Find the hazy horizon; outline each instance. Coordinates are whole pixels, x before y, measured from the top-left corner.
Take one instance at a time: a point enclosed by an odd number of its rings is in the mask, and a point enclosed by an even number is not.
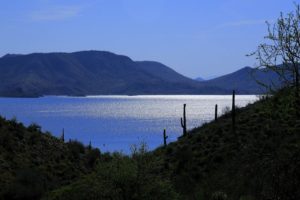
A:
[[[151,1],[125,0],[102,1],[86,0],[76,0],[72,1],[60,0],[36,0],[23,2],[12,0],[5,0],[0,2],[1,10],[1,16],[0,21],[2,25],[1,37],[0,56],[10,53],[15,54],[24,54],[38,52],[70,52],[86,50],[102,50],[128,56],[135,61],[148,60],[160,62],[170,67],[183,75],[193,78],[199,77],[208,78],[230,73],[246,66],[254,66],[255,59],[244,56],[255,50],[258,44],[262,42],[267,30],[265,21],[273,22],[277,19],[281,12],[286,13],[294,10],[294,0],[268,0],[264,1],[254,0],[247,0],[243,1],[233,0],[223,1],[219,0],[200,2],[196,0],[183,1],[173,0],[155,0]]]

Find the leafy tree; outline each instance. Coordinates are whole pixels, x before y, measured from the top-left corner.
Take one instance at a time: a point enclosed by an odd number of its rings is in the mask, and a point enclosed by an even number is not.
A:
[[[41,130],[41,126],[37,125],[39,124],[33,123],[28,126],[28,130],[34,132],[40,132]]]
[[[101,154],[100,150],[96,148],[97,149],[92,149],[88,148],[86,155],[86,164],[88,168],[94,168],[94,167],[99,159],[100,159]]]
[[[70,199],[74,200],[79,199],[83,200],[86,199],[116,199],[125,200],[130,199],[134,200],[143,199],[147,200],[158,199],[166,200],[171,199],[178,199],[178,194],[175,192],[171,182],[152,172],[155,164],[153,155],[148,152],[145,144],[143,144],[139,147],[135,146],[132,149],[132,156],[126,156],[119,153],[112,153],[111,158],[106,161],[103,160],[96,165],[95,172],[67,186],[63,187],[48,194],[48,196],[44,199],[51,200],[58,200],[62,199],[66,200]]]
[[[69,148],[70,152],[74,159],[79,159],[81,153],[82,154],[83,154],[85,150],[84,145],[80,142],[76,140],[70,140],[67,144],[67,145]]]

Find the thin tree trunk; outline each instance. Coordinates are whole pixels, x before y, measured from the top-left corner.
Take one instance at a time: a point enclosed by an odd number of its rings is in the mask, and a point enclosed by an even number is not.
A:
[[[300,116],[300,110],[299,112],[300,107],[300,103],[299,90],[299,68],[297,65],[295,75],[295,94],[296,108],[296,112],[297,116]]]

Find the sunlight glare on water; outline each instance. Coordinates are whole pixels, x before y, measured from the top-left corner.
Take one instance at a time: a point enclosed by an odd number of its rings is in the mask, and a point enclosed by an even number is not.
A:
[[[162,132],[165,127],[169,136],[169,142],[177,139],[182,133],[180,122],[183,110],[183,104],[186,103],[187,121],[188,130],[214,119],[214,107],[217,103],[219,107],[218,114],[220,115],[223,109],[227,106],[231,108],[231,95],[154,95],[152,96],[99,96],[77,97],[51,96],[39,98],[0,98],[0,114],[8,118],[16,117],[20,121],[27,125],[33,122],[40,124],[44,130],[50,131],[54,135],[59,136],[63,127],[65,131],[66,138],[76,139],[87,144],[91,141],[94,146],[98,147],[103,151],[122,151],[128,154],[130,145],[139,143],[143,141],[147,143],[150,149],[160,146],[162,143]],[[253,102],[259,98],[254,95],[236,95],[236,105],[241,107]]]

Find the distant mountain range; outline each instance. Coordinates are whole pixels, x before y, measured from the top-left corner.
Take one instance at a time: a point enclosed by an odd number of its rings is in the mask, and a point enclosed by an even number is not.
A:
[[[82,51],[71,53],[36,53],[25,55],[8,54],[0,58],[0,96],[23,97],[34,97],[46,95],[70,95],[74,96],[119,94],[124,95],[159,94],[226,94],[231,93],[232,89],[236,89],[241,93],[246,94],[251,93],[255,94],[261,92],[258,85],[249,74],[252,68],[244,68],[234,73],[207,81],[195,81],[180,74],[168,67],[158,62],[146,61],[137,62],[132,60],[126,56],[118,55],[104,51]],[[259,73],[262,79],[269,78],[273,78],[273,76],[264,76]]]
[[[280,82],[278,75],[275,73],[270,71],[268,72],[264,72],[263,70],[259,70],[249,67],[244,67],[244,68],[229,74],[205,81],[201,81],[202,84],[209,87],[217,87],[229,90],[230,89],[234,88],[238,93],[243,94],[259,94],[264,93],[266,92],[266,88],[261,86],[262,85],[257,82],[259,82],[263,83],[267,85],[271,85],[273,83],[278,86],[279,86]]]

